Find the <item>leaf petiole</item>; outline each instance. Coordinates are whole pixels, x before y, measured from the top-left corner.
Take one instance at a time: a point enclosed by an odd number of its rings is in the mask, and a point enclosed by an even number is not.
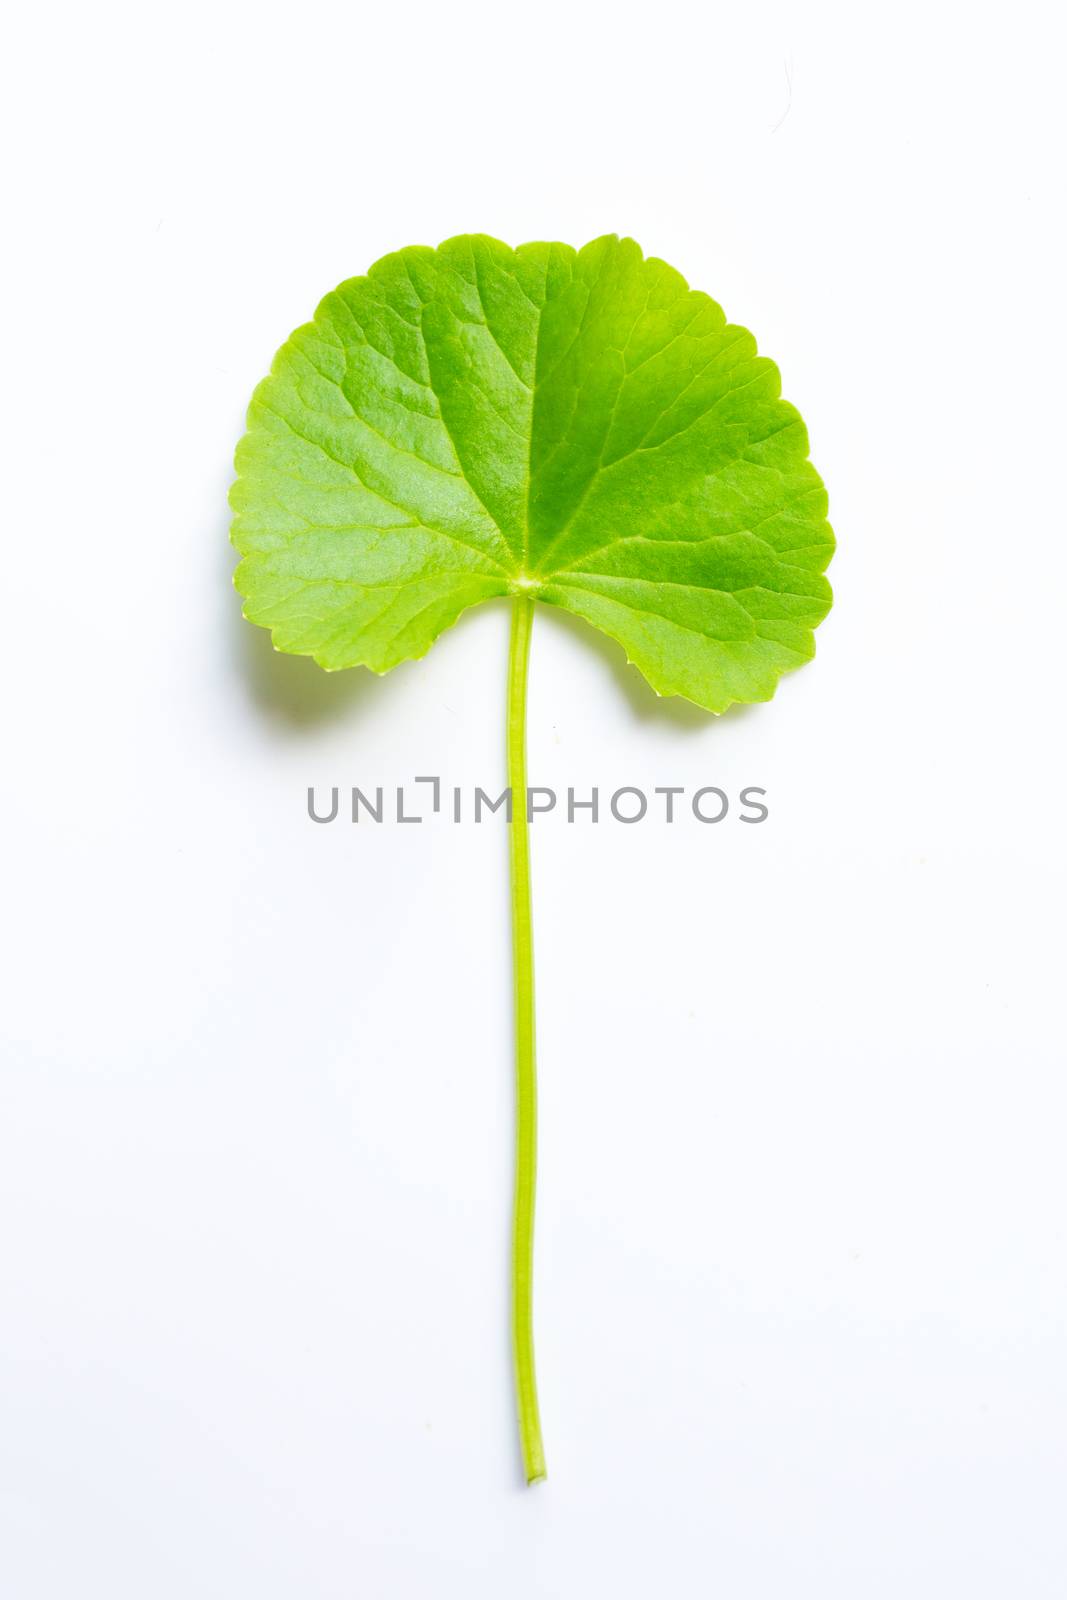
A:
[[[526,712],[528,666],[534,600],[520,594],[513,599],[507,689],[507,771],[512,800],[510,851],[515,1010],[516,1092],[516,1157],[512,1248],[512,1321],[516,1392],[520,1438],[527,1483],[533,1483],[546,1477],[536,1384],[532,1308],[533,1240],[536,1172],[537,1115],[531,890],[526,763]]]

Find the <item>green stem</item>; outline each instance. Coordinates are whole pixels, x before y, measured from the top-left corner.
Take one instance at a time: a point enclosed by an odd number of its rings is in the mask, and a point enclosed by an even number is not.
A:
[[[512,1255],[512,1319],[516,1390],[520,1436],[527,1483],[546,1478],[535,1375],[532,1304],[534,1207],[535,1197],[537,1126],[532,920],[526,762],[526,711],[528,664],[534,600],[518,595],[513,604],[509,659],[507,707],[507,768],[512,800],[510,847],[514,970],[516,1066],[516,1157]]]

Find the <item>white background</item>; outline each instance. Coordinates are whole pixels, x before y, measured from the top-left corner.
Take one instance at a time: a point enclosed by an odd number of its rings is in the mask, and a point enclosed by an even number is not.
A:
[[[0,1144],[0,1592],[14,1600],[536,1600],[704,1595],[730,1600],[1060,1600],[1067,1588],[1062,966],[1063,319],[1061,53],[1034,4],[761,7],[223,4],[26,7],[7,53],[4,350],[5,999]],[[542,608],[532,659],[530,779],[543,784],[766,786],[772,815],[764,827],[538,823],[534,837],[542,1126],[536,1310],[549,1483],[522,1488],[512,1416],[506,1292],[512,1116],[505,834],[500,826],[314,827],[304,812],[308,784],[501,783],[506,607],[472,612],[422,661],[381,680],[274,655],[231,591],[225,498],[246,400],[276,347],[328,289],[391,248],[473,229],[518,241],[630,232],[754,330],[807,419],[841,543],[817,661],[784,683],[774,704],[714,718],[655,700],[611,644]]]

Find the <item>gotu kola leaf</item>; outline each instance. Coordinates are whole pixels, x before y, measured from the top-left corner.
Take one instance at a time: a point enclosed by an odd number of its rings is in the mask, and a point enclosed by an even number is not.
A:
[[[327,670],[363,665],[381,673],[424,652],[467,607],[494,596],[513,596],[507,695],[507,738],[514,957],[517,1138],[512,1277],[512,1313],[520,1439],[528,1481],[545,1477],[533,1357],[532,1284],[536,1119],[531,903],[525,744],[526,681],[533,610],[538,600],[570,610],[616,640],[658,693],[683,696],[712,711],[771,698],[779,677],[813,655],[812,632],[831,605],[824,570],[834,549],[822,483],[808,460],[807,432],[796,410],[780,398],[779,374],[745,329],[728,324],[719,306],[659,259],[644,259],[635,242],[606,236],[578,251],[555,242],[509,248],[486,236],[399,250],[325,297],[311,322],[293,333],[254,395],[237,455],[233,539],[243,558],[235,577],[249,620],[270,628],[278,650],[310,655]]]
[[[833,550],[822,483],[809,461],[805,424],[780,394],[779,373],[745,329],[729,324],[717,304],[629,240],[603,237],[579,251],[552,242],[510,248],[485,236],[398,251],[325,297],[311,322],[292,334],[252,399],[247,432],[238,449],[233,540],[243,557],[236,579],[249,620],[270,628],[278,650],[310,655],[327,670],[363,664],[379,672],[418,656],[469,606],[493,596],[523,594],[565,608],[617,640],[657,692],[685,697],[712,711],[772,697],[778,677],[813,655],[812,631],[830,608],[830,588],[822,575]]]

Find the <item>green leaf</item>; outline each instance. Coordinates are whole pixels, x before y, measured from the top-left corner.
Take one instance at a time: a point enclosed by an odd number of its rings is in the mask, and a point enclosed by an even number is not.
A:
[[[779,373],[745,329],[727,323],[719,305],[627,238],[604,237],[577,251],[553,242],[510,248],[486,236],[470,236],[394,253],[325,297],[312,322],[293,333],[255,393],[238,453],[233,541],[243,557],[235,579],[249,620],[271,628],[277,649],[310,655],[328,670],[363,664],[379,672],[421,655],[467,607],[494,596],[523,593],[573,612],[618,641],[658,694],[680,694],[712,711],[772,697],[778,678],[814,654],[812,632],[832,603],[824,572],[833,550],[824,488],[809,460],[805,424],[780,394]]]

